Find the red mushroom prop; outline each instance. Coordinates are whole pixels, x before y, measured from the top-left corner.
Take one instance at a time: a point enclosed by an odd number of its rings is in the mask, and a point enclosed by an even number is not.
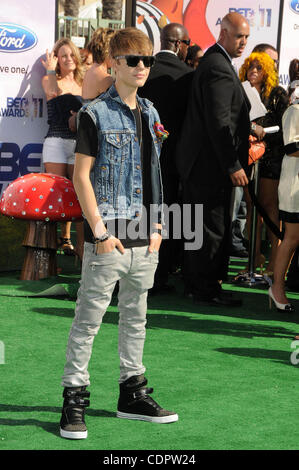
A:
[[[23,244],[26,248],[26,254],[23,265],[21,276],[21,280],[37,280],[57,274],[56,261],[57,239],[57,222],[73,221],[82,219],[82,213],[72,182],[64,177],[48,173],[31,173],[18,178],[7,187],[2,196],[0,203],[0,212],[5,215],[10,217],[28,220],[29,222],[27,230]]]

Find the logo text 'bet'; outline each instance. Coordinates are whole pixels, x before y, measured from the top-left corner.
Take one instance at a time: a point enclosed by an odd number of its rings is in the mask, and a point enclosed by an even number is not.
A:
[[[17,53],[27,51],[33,48],[37,44],[38,40],[36,34],[28,28],[26,27],[10,23],[0,23],[0,52],[9,53]]]

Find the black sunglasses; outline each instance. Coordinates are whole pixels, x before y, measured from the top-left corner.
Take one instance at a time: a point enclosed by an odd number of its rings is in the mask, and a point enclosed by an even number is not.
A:
[[[146,68],[151,67],[154,65],[155,61],[155,57],[153,56],[133,55],[120,55],[122,56],[117,56],[113,58],[116,59],[125,59],[128,66],[131,67],[136,67],[139,63],[141,60]]]
[[[169,39],[169,41],[174,43],[178,41],[182,42],[188,46],[190,46],[191,42],[191,41],[189,38],[188,40],[182,39]]]

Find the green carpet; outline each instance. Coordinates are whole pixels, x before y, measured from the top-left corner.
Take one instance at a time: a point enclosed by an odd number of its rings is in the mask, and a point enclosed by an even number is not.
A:
[[[75,297],[79,279],[78,269],[66,270],[57,278],[33,282],[18,281],[18,273],[5,273],[0,278],[0,361],[1,383],[0,418],[0,449],[7,450],[92,450],[137,450],[189,450],[268,450],[272,449],[297,450],[299,445],[298,416],[298,366],[291,363],[291,354],[297,357],[292,345],[294,334],[299,333],[298,314],[284,314],[269,310],[266,290],[237,287],[226,283],[225,288],[238,291],[244,302],[240,309],[199,306],[182,296],[182,285],[179,276],[172,277],[177,292],[167,296],[153,296],[149,298],[147,332],[144,359],[149,386],[154,388],[153,398],[165,407],[179,413],[179,422],[163,425],[117,419],[115,415],[118,393],[118,317],[115,297],[105,316],[103,325],[95,341],[89,369],[91,376],[91,405],[87,410],[88,439],[81,441],[71,441],[59,438],[59,423],[62,400],[61,376],[63,371],[67,338],[74,314]],[[60,294],[45,294],[46,290],[58,285],[64,285]],[[290,297],[299,313],[299,293],[288,293]],[[232,260],[230,273],[237,272],[241,265],[237,260]]]

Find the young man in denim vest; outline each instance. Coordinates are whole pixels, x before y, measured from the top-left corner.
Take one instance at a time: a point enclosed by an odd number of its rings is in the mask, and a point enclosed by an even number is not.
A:
[[[117,410],[117,417],[163,423],[177,421],[178,414],[163,409],[149,396],[154,390],[146,387],[145,368],[142,362],[145,333],[147,305],[147,292],[153,285],[154,276],[158,261],[158,252],[161,242],[161,218],[162,190],[159,159],[161,144],[160,134],[155,131],[160,116],[148,100],[137,97],[137,89],[145,83],[154,60],[152,56],[152,45],[146,35],[136,28],[126,28],[115,33],[110,43],[110,53],[116,75],[115,84],[106,92],[83,108],[80,112],[74,176],[74,184],[85,219],[85,240],[81,282],[76,305],[75,317],[70,332],[62,382],[64,400],[60,425],[60,433],[63,438],[80,439],[88,437],[84,417],[85,409],[89,404],[87,387],[90,383],[87,367],[91,356],[93,340],[99,329],[104,315],[110,303],[115,284],[119,281],[118,305],[119,309],[119,340],[120,374],[119,383],[120,391]]]

